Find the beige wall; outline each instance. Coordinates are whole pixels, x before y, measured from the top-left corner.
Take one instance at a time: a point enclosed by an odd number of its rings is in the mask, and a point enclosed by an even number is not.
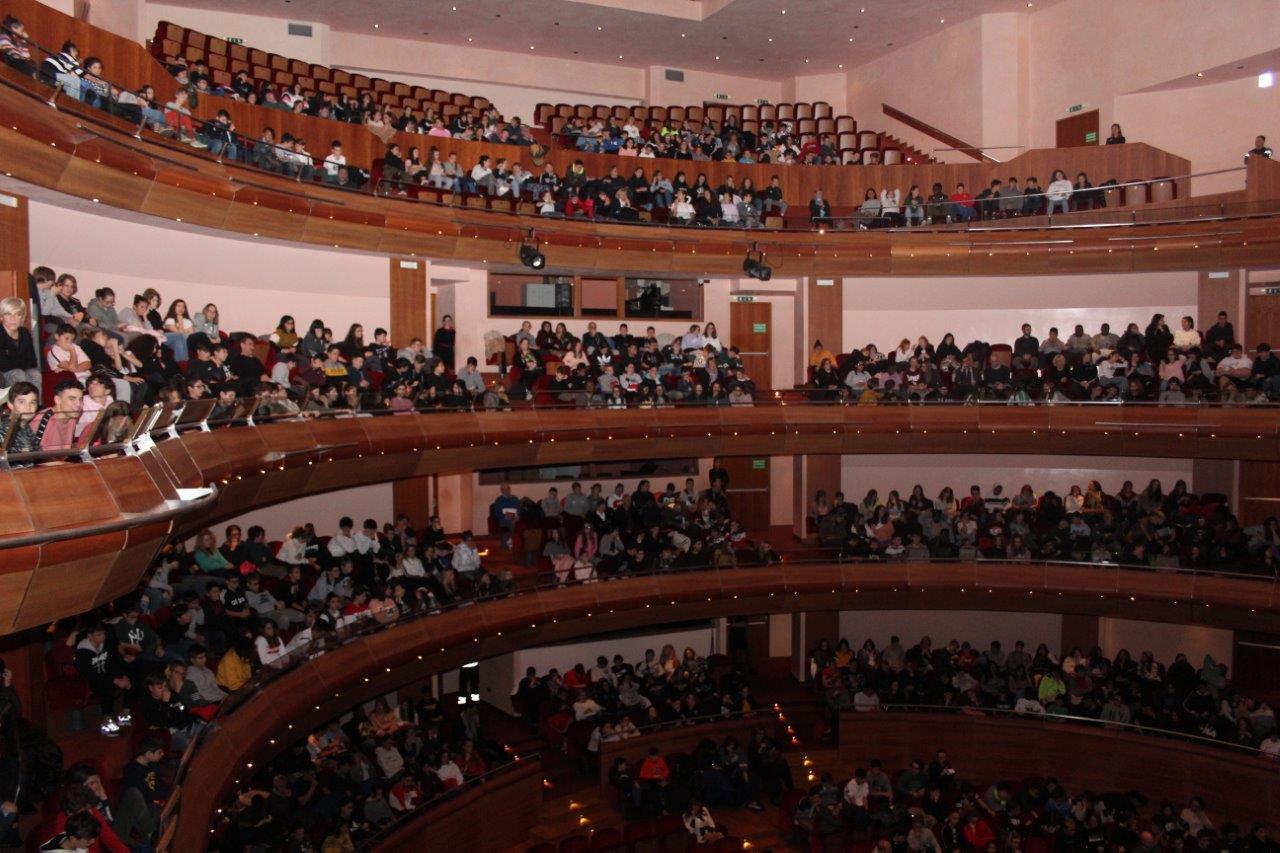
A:
[[[214,528],[221,543],[226,525],[234,523],[245,529],[253,525],[260,525],[264,527],[268,541],[281,540],[296,526],[309,522],[314,523],[318,536],[337,534],[339,519],[345,515],[353,518],[358,528],[366,518],[373,518],[380,526],[394,519],[391,483],[381,483],[373,485],[313,495],[246,513]]]
[[[32,202],[30,209],[31,255],[33,264],[42,264],[77,275],[81,300],[88,303],[96,289],[107,285],[116,291],[118,307],[126,306],[134,294],[152,286],[161,293],[166,311],[170,300],[183,297],[194,312],[210,301],[218,305],[224,329],[269,334],[282,314],[293,314],[301,328],[318,316],[341,336],[352,321],[364,324],[367,339],[371,339],[373,327],[389,323],[388,268],[386,258],[215,235],[211,233],[138,223]]]
[[[886,610],[882,611],[841,611],[839,621],[840,633],[856,650],[870,637],[880,649],[888,645],[891,636],[898,635],[904,648],[909,648],[926,635],[930,636],[935,648],[945,646],[950,640],[969,641],[978,651],[985,651],[992,640],[999,640],[1007,653],[1017,640],[1023,640],[1032,653],[1039,643],[1045,643],[1055,655],[1061,643],[1062,617],[1056,614],[971,611],[944,611]]]
[[[934,499],[944,487],[950,486],[958,497],[966,496],[971,485],[980,485],[984,495],[990,495],[993,485],[1004,485],[1006,497],[1012,498],[1024,484],[1029,484],[1038,495],[1050,488],[1061,496],[1067,494],[1072,484],[1086,488],[1090,479],[1097,479],[1108,493],[1117,492],[1125,480],[1132,480],[1136,489],[1143,489],[1152,478],[1160,479],[1168,491],[1177,479],[1185,479],[1192,487],[1193,463],[1189,460],[1174,460],[1115,457],[1059,456],[1009,456],[966,454],[905,455],[884,454],[867,456],[847,455],[841,459],[841,486],[850,502],[861,501],[869,489],[876,488],[882,502],[890,489],[897,489],[905,501],[914,485],[920,484],[929,498]]]
[[[1065,340],[1078,322],[1092,335],[1102,322],[1109,322],[1117,335],[1122,333],[1126,322],[1137,322],[1143,329],[1156,311],[1173,317],[1196,313],[1198,279],[1195,271],[1115,275],[937,278],[844,278],[844,341],[848,349],[874,343],[884,352],[895,348],[901,338],[925,335],[936,345],[947,331],[955,334],[959,348],[975,339],[1010,344],[1019,335],[1022,322],[1032,323],[1034,333],[1043,340],[1050,326],[1057,326]]]
[[[689,69],[678,69],[684,71],[684,80],[680,82],[665,80],[666,66],[650,66],[645,69],[647,82],[646,100],[651,105],[701,105],[704,101],[731,104],[753,103],[758,99],[765,99],[775,103],[782,99],[783,87],[781,81],[746,77]],[[716,98],[720,94],[728,95],[726,99]]]
[[[883,115],[881,104],[885,103],[974,145],[1008,143],[983,139],[982,76],[982,21],[977,17],[942,30],[848,72],[848,112],[858,121],[859,129],[886,130],[927,152],[943,144]],[[937,155],[942,162],[973,162],[970,158],[950,151]],[[935,81],[946,81],[946,85],[921,85],[922,74]]]
[[[298,4],[299,17],[293,18],[244,15],[217,10],[172,6],[160,3],[145,2],[141,7],[141,34],[144,39],[152,38],[158,21],[167,21],[191,28],[212,36],[222,38],[242,38],[247,46],[256,48],[311,63],[322,64],[328,62],[331,42],[329,26],[305,18],[303,4]],[[304,23],[313,26],[313,36],[309,38],[288,35],[288,23]],[[275,8],[285,9],[282,3]]]
[[[1205,655],[1212,655],[1217,663],[1231,666],[1233,659],[1234,636],[1232,631],[1195,625],[1183,625],[1103,617],[1099,619],[1099,642],[1104,654],[1112,659],[1121,648],[1127,648],[1135,660],[1144,651],[1151,651],[1158,662],[1168,665],[1177,653],[1184,653],[1193,667],[1199,668],[1203,663]]]
[[[1190,159],[1194,173],[1241,168],[1244,152],[1253,147],[1254,135],[1265,134],[1274,146],[1280,138],[1280,88],[1259,89],[1253,77],[1214,85],[1123,95],[1116,98],[1114,117],[1132,140],[1136,131],[1142,133],[1142,141]],[[1246,184],[1243,170],[1229,173],[1192,179],[1192,195],[1241,190]]]

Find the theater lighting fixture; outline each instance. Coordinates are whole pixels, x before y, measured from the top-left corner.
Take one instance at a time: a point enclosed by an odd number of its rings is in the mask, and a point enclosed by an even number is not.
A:
[[[758,250],[757,244],[753,243],[743,262],[743,270],[749,277],[763,281],[769,281],[772,276],[772,268],[764,263],[764,253]]]
[[[543,269],[546,264],[546,257],[537,249],[537,240],[531,228],[519,247],[519,257],[523,265],[535,270]]]
[[[1258,79],[1258,88],[1271,88],[1274,84],[1274,73],[1269,71],[1259,74]]]

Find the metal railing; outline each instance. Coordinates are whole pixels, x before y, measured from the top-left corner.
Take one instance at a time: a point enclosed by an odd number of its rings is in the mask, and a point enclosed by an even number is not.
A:
[[[127,427],[108,431],[110,422],[122,416],[104,409],[71,448],[20,452],[8,451],[19,429],[40,414],[9,417],[7,430],[0,437],[0,470],[49,462],[91,462],[102,457],[143,453],[159,443],[192,432],[207,432],[216,428],[254,427],[274,423],[340,419],[496,411],[583,411],[575,402],[524,400],[510,401],[498,409],[486,409],[483,404],[449,407],[415,406],[412,411],[399,412],[383,408],[364,410],[335,409],[276,414],[266,413],[267,397],[238,398],[227,410],[214,416],[218,401],[207,399],[144,406],[130,413]],[[795,389],[757,394],[749,404],[732,404],[725,398],[719,402],[678,400],[653,409],[719,408],[730,412],[769,407],[809,407],[821,409],[855,409],[970,406],[985,407],[1113,408],[1162,410],[1277,409],[1280,403],[1262,402],[1247,405],[1201,401],[1162,403],[1155,401],[1024,401],[983,399],[899,401],[880,401],[870,406],[856,400],[825,399],[823,395],[832,389],[803,386]],[[722,428],[753,426],[755,420],[719,417],[715,423]],[[646,410],[632,403],[620,411],[601,405],[590,410],[600,412]],[[1152,422],[1143,426],[1186,429],[1188,424]],[[313,451],[298,451],[298,455],[323,452],[337,448],[318,448]],[[273,457],[267,463],[287,462]],[[1116,427],[1133,425],[1117,422]]]
[[[1155,736],[1224,749],[1273,764],[1280,773],[1280,763],[1257,748],[1248,745],[1195,733],[1144,725],[1139,723],[1112,721],[1100,718],[1047,712],[1043,713],[1020,712],[1010,708],[988,707],[965,707],[908,703],[881,703],[877,710],[890,713],[905,712],[935,713],[940,715],[949,714],[1040,722],[1049,725],[1060,723],[1075,724],[1091,728],[1126,732],[1132,734]],[[851,708],[840,708],[841,714],[877,713],[877,711],[860,712]]]

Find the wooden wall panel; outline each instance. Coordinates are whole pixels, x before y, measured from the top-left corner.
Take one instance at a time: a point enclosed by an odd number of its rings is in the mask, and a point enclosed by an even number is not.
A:
[[[441,850],[473,850],[479,853],[493,853],[514,848],[526,840],[527,828],[539,821],[543,796],[542,787],[543,770],[540,761],[536,757],[520,763],[524,765],[500,773],[478,786],[462,792],[436,807],[424,810],[402,825],[371,849],[379,853],[397,853],[401,851]]]
[[[26,299],[28,295],[27,276],[32,266],[29,255],[28,201],[27,197],[0,193],[0,298],[15,296]]]
[[[742,744],[749,743],[754,727],[762,726],[775,735],[779,734],[777,715],[767,710],[748,718],[705,723],[692,727],[679,727],[663,729],[625,740],[600,744],[599,763],[599,783],[602,794],[609,797],[609,771],[617,757],[626,758],[636,772],[651,747],[657,747],[663,756],[679,753],[691,753],[703,739],[710,739],[719,746],[730,736],[735,737]]]
[[[1238,509],[1241,523],[1246,526],[1259,523],[1272,516],[1280,516],[1280,462],[1251,462],[1240,465],[1240,505]]]
[[[408,260],[394,257],[389,260],[390,316],[390,338],[396,342],[407,342],[415,337],[421,338],[430,348],[433,329],[428,329],[428,297],[425,260]],[[366,330],[366,340],[372,340],[372,330]]]
[[[994,781],[1056,776],[1072,795],[1081,791],[1140,791],[1154,802],[1167,799],[1179,804],[1200,795],[1216,821],[1234,820],[1247,825],[1256,820],[1272,825],[1280,816],[1280,778],[1269,764],[1222,747],[1190,743],[1080,725],[966,715],[895,712],[862,714],[847,712],[841,717],[839,751],[842,763],[851,768],[867,765],[871,758],[880,758],[890,773],[906,768],[912,759],[928,760],[936,749],[945,749],[962,782],[972,782],[979,791]],[[1218,784],[1218,780],[1231,780],[1229,785]],[[1237,795],[1247,789],[1249,796]]]

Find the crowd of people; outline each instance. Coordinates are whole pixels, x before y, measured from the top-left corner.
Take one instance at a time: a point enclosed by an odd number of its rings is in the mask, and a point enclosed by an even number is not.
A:
[[[1021,639],[1009,650],[996,640],[985,648],[952,639],[944,647],[925,635],[916,644],[904,646],[895,635],[882,649],[870,638],[856,649],[843,637],[834,645],[824,638],[810,654],[810,663],[822,706],[833,715],[844,709],[858,712],[918,708],[1001,711],[1032,717],[1084,717],[1117,727],[1134,726],[1182,733],[1258,749],[1267,759],[1280,760],[1280,744],[1274,712],[1265,701],[1239,695],[1230,683],[1227,667],[1206,654],[1199,668],[1180,652],[1167,667],[1146,650],[1136,657],[1126,648],[1109,658],[1098,648],[1073,648],[1058,658],[1042,642],[1033,653]]]
[[[995,400],[1012,402],[1150,402],[1171,405],[1209,401],[1235,405],[1256,405],[1280,400],[1280,362],[1267,342],[1259,342],[1251,353],[1237,336],[1227,313],[1223,310],[1207,329],[1197,329],[1193,317],[1181,316],[1174,330],[1165,314],[1155,313],[1144,330],[1130,322],[1120,334],[1104,322],[1095,334],[1078,324],[1065,339],[1054,326],[1041,341],[1028,322],[1010,345],[1000,346],[977,339],[961,348],[953,334],[947,333],[936,346],[922,335],[914,343],[906,337],[890,352],[881,352],[873,343],[839,356],[815,340],[810,359],[812,396],[818,399],[863,403]]]
[[[37,64],[32,58],[35,49],[20,20],[9,16],[0,29],[0,53],[10,65],[43,80],[69,96],[225,158],[245,162],[273,173],[359,189],[380,169],[379,192],[406,194],[405,185],[529,201],[539,215],[637,221],[643,218],[677,224],[742,228],[761,228],[769,216],[785,217],[788,208],[778,176],[758,189],[748,176],[739,183],[731,176],[714,187],[702,172],[690,180],[685,173],[614,166],[604,175],[589,176],[581,159],[559,174],[549,162],[537,174],[503,156],[481,155],[474,164],[461,163],[456,152],[443,153],[437,146],[403,148],[391,138],[397,132],[523,146],[536,145],[530,129],[517,117],[506,119],[494,108],[464,108],[449,118],[430,108],[380,106],[369,92],[358,98],[254,80],[241,70],[228,85],[215,84],[203,62],[176,58],[168,69],[180,85],[172,100],[160,105],[150,85],[131,93],[108,82],[101,57],[82,58],[74,42]],[[950,190],[935,182],[926,194],[920,186],[867,188],[863,201],[837,217],[820,189],[808,200],[809,222],[819,228],[912,226],[1092,209],[1105,206],[1105,187],[1118,183],[1113,178],[1095,186],[1083,171],[1071,179],[1057,169],[1043,187],[1037,177],[995,179],[975,195],[961,182]],[[672,121],[658,127],[628,119],[569,120],[558,133],[578,148],[643,159],[658,157],[697,162],[840,164],[834,134],[797,134],[789,121],[765,122],[758,133],[742,128],[733,117],[718,125],[707,118],[697,130]],[[350,164],[339,140],[313,154],[305,139],[265,127],[255,140],[237,131],[226,109],[207,121],[194,119],[190,108],[211,94],[273,109],[363,125],[388,144],[379,164]],[[1126,141],[1118,125],[1113,125],[1108,144]]]
[[[1273,853],[1277,847],[1264,824],[1252,824],[1246,833],[1238,824],[1213,819],[1201,797],[1192,797],[1181,806],[1165,799],[1153,804],[1141,791],[1079,790],[1073,793],[1056,776],[977,782],[983,768],[956,768],[944,750],[938,750],[930,762],[920,758],[893,773],[877,758],[856,769],[846,782],[824,772],[795,808],[791,841],[807,841],[812,851],[841,851],[854,839],[866,839],[876,853],[904,850],[913,853],[1018,853],[1025,850],[1148,853],[1163,851],[1222,850],[1237,853]]]
[[[571,333],[562,321],[553,328],[550,321],[544,321],[536,333],[531,322],[526,320],[512,338],[515,348],[511,376],[513,393],[530,398],[542,390],[554,401],[586,408],[658,408],[676,405],[752,405],[758,388],[748,375],[738,349],[719,338],[715,323],[693,324],[685,334],[658,336],[653,326],[648,326],[642,335],[632,335],[627,323],[620,324],[617,333],[611,336],[600,331],[597,323],[591,320],[581,338]]]
[[[1111,494],[1096,480],[1070,487],[1065,495],[1048,489],[1038,494],[1029,484],[1010,495],[998,484],[986,495],[978,484],[959,496],[949,486],[930,498],[918,484],[905,496],[895,489],[882,496],[873,488],[860,500],[849,501],[841,491],[831,495],[819,490],[809,509],[809,524],[821,546],[858,560],[1052,560],[1257,573],[1272,577],[1280,570],[1280,529],[1274,516],[1251,527],[1241,527],[1224,494],[1193,494],[1181,479],[1167,492],[1157,478],[1140,491],[1127,479]]]

